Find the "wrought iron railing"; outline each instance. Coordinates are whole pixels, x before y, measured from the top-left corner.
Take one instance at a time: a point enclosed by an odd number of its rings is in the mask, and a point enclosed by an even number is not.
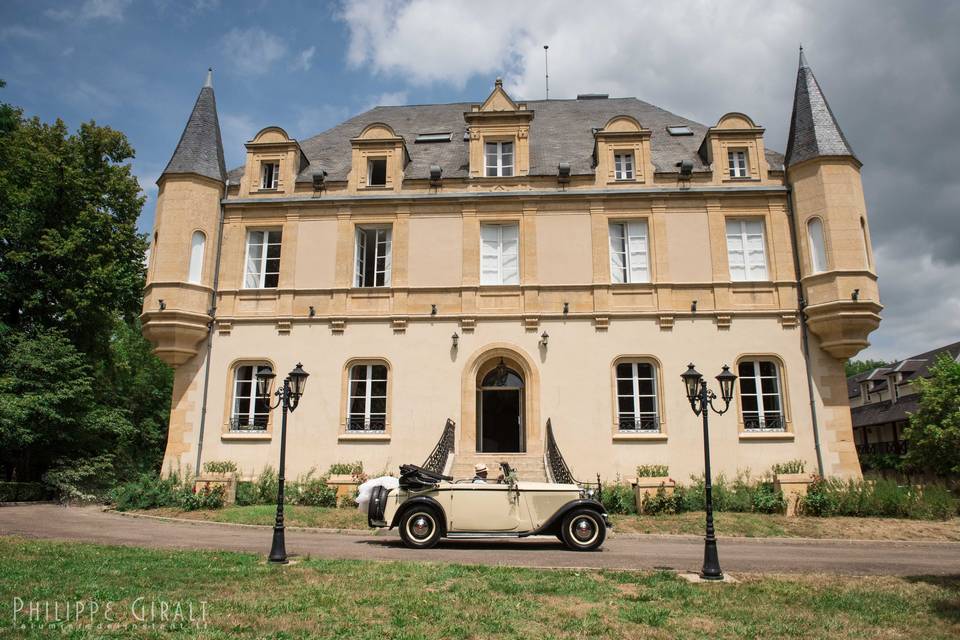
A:
[[[900,441],[898,442],[880,442],[865,444],[856,445],[857,454],[889,454],[902,455],[906,453],[907,449],[907,441]]]
[[[744,429],[747,431],[769,431],[780,432],[785,430],[783,418],[781,414],[767,414],[761,419],[758,415],[744,415]]]
[[[248,416],[241,417],[235,416],[230,419],[230,431],[238,432],[252,431],[257,432],[267,430],[268,419],[268,415],[255,415],[252,419]]]
[[[576,482],[559,449],[553,434],[551,420],[548,418],[546,425],[546,465],[554,483],[565,484],[574,484]]]
[[[433,450],[427,458],[422,467],[436,473],[443,473],[448,459],[449,455],[454,452],[455,430],[455,424],[451,419],[447,419],[444,429],[440,438]]]
[[[658,417],[654,416],[643,416],[638,418],[621,417],[618,422],[618,429],[622,432],[632,432],[655,433],[660,432],[660,426]]]

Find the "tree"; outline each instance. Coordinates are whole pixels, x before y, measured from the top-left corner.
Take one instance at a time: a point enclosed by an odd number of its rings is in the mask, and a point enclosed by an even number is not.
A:
[[[920,395],[918,412],[910,416],[909,424],[903,434],[909,445],[904,461],[912,468],[929,470],[939,475],[960,475],[960,364],[947,354],[941,354],[930,369],[931,377],[917,381],[917,386]]]
[[[847,360],[845,364],[845,373],[846,377],[849,377],[881,367],[889,366],[891,363],[880,360],[869,360]]]

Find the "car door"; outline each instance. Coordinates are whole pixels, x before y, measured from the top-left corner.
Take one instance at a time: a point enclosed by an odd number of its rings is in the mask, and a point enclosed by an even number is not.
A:
[[[452,493],[450,532],[507,532],[528,530],[528,520],[526,503],[519,497],[518,492],[505,484],[458,484]]]

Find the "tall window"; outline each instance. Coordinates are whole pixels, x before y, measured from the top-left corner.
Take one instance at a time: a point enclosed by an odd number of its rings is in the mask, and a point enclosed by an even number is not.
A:
[[[392,261],[391,227],[358,227],[356,233],[356,264],[355,287],[375,287],[390,286]]]
[[[812,271],[815,273],[822,272],[827,270],[827,264],[822,221],[818,218],[812,218],[808,223],[808,232]]]
[[[657,391],[656,370],[653,364],[643,362],[620,362],[616,367],[617,403],[617,414],[618,430],[625,431],[659,432],[660,428],[657,403]]]
[[[728,219],[726,225],[728,257],[731,281],[758,281],[767,279],[767,271],[765,255],[764,228],[763,221],[758,219]]]
[[[615,177],[616,180],[634,180],[634,157],[632,153],[623,152],[623,153],[614,153]]]
[[[272,371],[271,366],[264,364],[258,365],[243,365],[237,366],[234,372],[234,383],[230,427],[231,431],[262,431],[266,430],[270,410],[269,397],[257,395],[257,385],[256,374],[262,371]]]
[[[382,364],[357,364],[350,368],[347,426],[348,431],[384,431],[386,427],[387,385],[387,367]]]
[[[514,175],[513,171],[514,161],[513,142],[505,142],[487,142],[485,145],[485,175],[488,177],[509,177]]]
[[[517,224],[481,224],[481,285],[504,285],[519,284],[519,267],[518,246],[519,228]]]
[[[247,243],[244,288],[276,288],[278,284],[280,263],[281,241],[281,230],[266,231],[261,230],[259,231],[249,231],[247,235]]]
[[[748,176],[747,171],[747,165],[746,152],[742,150],[733,150],[728,152],[728,156],[729,176],[732,178],[743,178]]]
[[[386,186],[387,162],[387,158],[373,158],[368,161],[367,182],[367,186]]]
[[[611,279],[613,283],[650,282],[649,267],[647,221],[634,221],[632,222],[613,222],[609,224],[610,261]]]
[[[205,246],[205,234],[200,230],[193,232],[191,243],[191,256],[189,265],[188,282],[193,283],[201,283],[202,275]]]
[[[778,364],[768,360],[744,360],[739,363],[740,402],[745,431],[784,431],[783,405]]]
[[[261,188],[274,190],[278,188],[279,167],[279,163],[269,162],[263,162],[261,172]]]

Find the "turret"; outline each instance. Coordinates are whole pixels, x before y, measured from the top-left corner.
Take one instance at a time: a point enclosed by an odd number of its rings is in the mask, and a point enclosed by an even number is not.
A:
[[[144,334],[152,343],[156,354],[167,363],[177,366],[189,361],[197,353],[199,344],[207,334],[213,290],[215,251],[221,199],[225,194],[226,174],[222,143],[212,82],[212,71],[208,71],[207,79],[200,92],[172,158],[159,178],[154,230],[141,320]]]
[[[838,360],[845,360],[868,346],[868,335],[879,326],[881,308],[869,234],[860,171],[861,164],[843,133],[801,49],[789,137],[785,159],[787,181],[791,188],[800,256],[801,278],[809,330],[818,337],[821,348]]]

